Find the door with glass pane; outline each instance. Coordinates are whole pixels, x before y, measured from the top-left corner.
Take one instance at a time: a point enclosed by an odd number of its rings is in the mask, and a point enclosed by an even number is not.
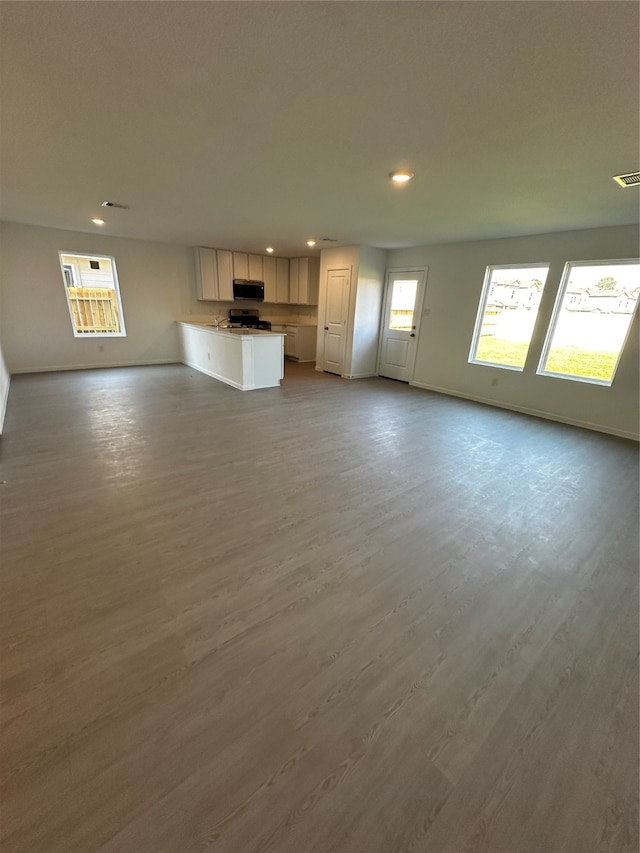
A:
[[[422,270],[389,272],[387,278],[383,323],[380,343],[378,373],[382,376],[407,382],[411,379],[415,360],[419,320],[422,305],[426,271]]]

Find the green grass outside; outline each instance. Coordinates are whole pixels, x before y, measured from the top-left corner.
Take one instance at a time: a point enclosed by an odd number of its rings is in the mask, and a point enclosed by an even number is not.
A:
[[[592,379],[610,381],[618,354],[604,351],[584,351],[577,347],[552,348],[546,366],[545,371]],[[475,360],[513,367],[524,367],[528,348],[527,344],[486,336],[480,338]]]
[[[514,367],[524,368],[528,348],[528,344],[497,338],[490,336],[481,336],[476,354],[476,360]]]
[[[617,353],[602,351],[585,351],[575,347],[567,347],[551,349],[545,368],[548,372],[560,373],[587,378],[610,381],[614,371],[617,359]]]

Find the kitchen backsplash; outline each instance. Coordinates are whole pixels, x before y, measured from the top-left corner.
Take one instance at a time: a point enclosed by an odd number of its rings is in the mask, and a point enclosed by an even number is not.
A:
[[[241,305],[236,302],[198,302],[196,308],[189,313],[196,319],[201,316],[205,318],[218,315],[226,318],[229,314],[229,309],[241,307],[258,310],[260,318],[276,323],[298,320],[310,324],[317,321],[317,306],[312,306],[264,303],[260,302],[243,301]]]

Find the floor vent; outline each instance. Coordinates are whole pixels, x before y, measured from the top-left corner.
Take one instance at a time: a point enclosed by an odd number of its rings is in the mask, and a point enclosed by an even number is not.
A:
[[[640,172],[634,172],[625,174],[612,177],[617,183],[624,187],[640,185]]]

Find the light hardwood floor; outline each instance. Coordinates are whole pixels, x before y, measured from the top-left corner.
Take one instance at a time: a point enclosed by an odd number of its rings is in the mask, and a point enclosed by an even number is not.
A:
[[[386,380],[346,381],[290,363],[282,388],[242,393],[180,365],[14,377],[2,442],[2,663],[1,853],[307,853],[601,853],[638,851],[638,449],[630,442],[414,389]]]

